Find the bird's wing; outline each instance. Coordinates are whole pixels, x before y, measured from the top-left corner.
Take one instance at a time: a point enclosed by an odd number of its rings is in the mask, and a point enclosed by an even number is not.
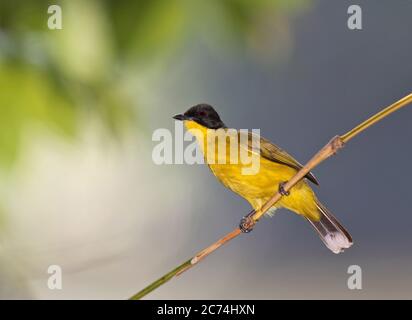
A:
[[[248,132],[248,140],[247,148],[253,152],[259,153],[262,157],[270,161],[286,165],[299,171],[303,166],[290,155],[288,153],[266,139],[250,132]],[[305,177],[312,182],[317,185],[319,185],[318,181],[310,171]],[[253,145],[252,137],[255,139],[260,139],[260,146]],[[240,146],[246,147],[245,143],[246,139],[241,137],[240,140]],[[245,133],[241,132],[238,134],[243,135],[247,133]]]

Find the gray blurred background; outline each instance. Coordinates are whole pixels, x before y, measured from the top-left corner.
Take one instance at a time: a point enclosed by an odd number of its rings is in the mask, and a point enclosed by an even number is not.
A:
[[[40,2],[25,13],[30,19],[22,20],[23,14],[12,16],[22,7],[2,4],[0,24],[0,109],[3,115],[17,109],[16,96],[29,97],[21,105],[32,105],[33,96],[27,88],[37,83],[39,73],[58,95],[56,104],[50,94],[38,98],[43,114],[49,115],[58,105],[67,104],[67,110],[49,122],[40,117],[20,124],[20,117],[32,111],[24,109],[12,118],[11,129],[0,134],[6,142],[11,131],[19,133],[15,144],[16,156],[5,160],[1,175],[0,298],[83,299],[125,299],[232,229],[250,209],[246,202],[220,185],[204,165],[155,165],[152,161],[152,132],[158,128],[174,128],[173,116],[200,102],[212,103],[228,126],[238,128],[259,128],[262,135],[285,149],[301,162],[305,162],[334,135],[343,133],[382,108],[412,91],[411,35],[412,29],[412,1],[357,1],[363,12],[363,30],[353,32],[347,28],[347,9],[353,1],[255,1],[211,1],[204,5],[177,1],[154,1],[154,8],[125,2],[62,2],[64,23],[63,31],[51,31],[44,28],[47,2]],[[147,296],[153,299],[329,299],[412,298],[412,212],[410,204],[412,109],[407,107],[360,135],[335,157],[321,164],[314,172],[321,184],[316,193],[353,235],[354,246],[341,255],[332,255],[303,218],[281,209],[273,218],[264,218],[251,234],[239,237],[188,272]],[[53,263],[63,268],[63,290],[47,289],[47,267]],[[347,269],[351,264],[362,267],[363,290],[349,290]],[[72,40],[75,48],[91,33],[82,43],[91,43],[90,48],[66,53]],[[94,61],[103,61],[86,73],[81,62],[88,66]],[[49,131],[57,123],[58,128],[68,128],[69,134]],[[71,30],[83,22],[85,30],[70,35]],[[82,20],[77,14],[86,10],[91,14]],[[70,126],[58,119],[71,118]],[[31,22],[38,13],[40,23]]]

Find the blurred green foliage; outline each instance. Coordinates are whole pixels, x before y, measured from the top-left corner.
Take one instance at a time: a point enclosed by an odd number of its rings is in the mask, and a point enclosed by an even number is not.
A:
[[[16,160],[26,128],[42,125],[68,137],[74,137],[79,127],[79,122],[85,114],[99,120],[114,135],[131,123],[135,123],[140,105],[127,83],[130,79],[139,77],[140,72],[159,62],[169,63],[179,50],[187,48],[188,40],[195,39],[220,49],[231,47],[272,54],[267,44],[276,42],[275,38],[267,39],[261,34],[271,37],[276,31],[278,21],[307,6],[309,0],[210,0],[206,1],[188,0],[113,1],[79,0],[45,1],[2,0],[0,4],[0,167],[9,167]],[[47,26],[47,7],[52,4],[61,5],[63,14],[63,30],[49,30]]]

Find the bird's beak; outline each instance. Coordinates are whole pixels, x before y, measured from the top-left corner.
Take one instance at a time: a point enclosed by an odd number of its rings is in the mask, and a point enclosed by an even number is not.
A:
[[[178,114],[178,115],[173,116],[173,120],[174,119],[181,121],[186,120],[187,118],[186,116],[182,114]]]

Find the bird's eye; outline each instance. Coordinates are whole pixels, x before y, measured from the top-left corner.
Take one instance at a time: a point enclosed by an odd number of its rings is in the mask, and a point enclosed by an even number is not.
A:
[[[204,117],[208,114],[204,111],[200,111],[199,114],[199,116]]]

